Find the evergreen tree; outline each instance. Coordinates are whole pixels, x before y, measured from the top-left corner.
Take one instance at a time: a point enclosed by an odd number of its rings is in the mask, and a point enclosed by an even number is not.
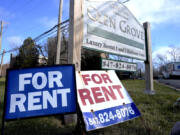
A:
[[[14,65],[15,68],[19,68],[30,67],[36,66],[38,65],[38,61],[39,53],[38,49],[37,49],[35,44],[33,40],[31,39],[33,38],[28,37],[30,38],[25,39],[22,46],[19,49],[19,53],[16,57],[16,61]]]

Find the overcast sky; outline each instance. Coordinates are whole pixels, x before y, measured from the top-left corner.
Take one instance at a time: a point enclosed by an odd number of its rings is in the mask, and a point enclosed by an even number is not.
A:
[[[20,45],[21,45],[24,39],[30,36],[33,38],[35,37],[57,24],[58,12],[58,8],[59,0],[0,0],[0,21],[2,20],[8,24],[4,24],[3,38],[2,43],[2,49],[8,50]],[[179,37],[180,29],[180,0],[131,0],[125,4],[129,9],[141,23],[148,21],[151,23],[152,43],[153,52],[153,56],[158,53],[165,53],[169,49],[168,45],[180,46],[180,41]],[[63,16],[63,20],[68,19],[69,0],[64,0]],[[6,55],[5,62],[9,61],[9,55]]]

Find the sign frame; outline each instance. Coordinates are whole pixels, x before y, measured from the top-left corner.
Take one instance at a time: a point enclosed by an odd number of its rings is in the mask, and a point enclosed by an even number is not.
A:
[[[20,68],[13,68],[7,69],[6,75],[5,79],[6,77],[5,87],[4,98],[3,109],[2,118],[2,122],[1,135],[4,135],[4,132],[5,122],[15,121],[17,120],[21,120],[35,118],[40,118],[50,116],[55,116],[62,115],[60,116],[67,114],[74,114],[78,112],[78,103],[77,99],[76,84],[76,80],[75,65],[73,64],[57,64],[59,65],[45,66],[32,67]],[[75,98],[74,96],[76,103],[75,101],[76,107],[76,108],[74,112],[69,112],[53,114],[42,115],[38,116],[34,116],[19,118],[9,119],[5,119],[5,112],[7,105],[6,107],[7,103],[7,90],[8,80],[7,82],[9,71],[14,70],[28,69],[32,68],[36,68],[51,67],[57,67],[60,66],[72,66],[73,70],[74,80],[73,78],[74,82],[75,93],[74,91]]]
[[[135,73],[137,71],[138,67],[137,68],[137,63],[129,62],[118,60],[107,59],[101,58],[101,69],[106,70],[112,70],[119,71],[128,72]],[[112,69],[102,68],[102,61],[104,60],[108,60],[118,62],[122,62],[131,64],[135,64],[136,66],[136,71],[130,71],[124,70]]]

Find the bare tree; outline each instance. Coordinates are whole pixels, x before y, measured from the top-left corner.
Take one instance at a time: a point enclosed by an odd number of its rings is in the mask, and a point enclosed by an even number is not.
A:
[[[57,41],[57,37],[50,37],[50,39],[49,37],[46,46],[45,44],[45,48],[44,50],[46,54],[47,52],[48,58],[48,65],[52,65],[55,64],[56,58]],[[63,64],[67,64],[68,52],[68,40],[63,33],[61,43],[61,55],[60,53],[61,57],[61,62],[59,63]]]
[[[165,65],[169,63],[170,61],[168,59],[168,55],[157,54],[155,58],[153,60],[153,68],[154,76],[159,76],[157,75],[162,74],[163,70],[164,72],[165,66]]]
[[[157,71],[158,73],[158,74],[162,74],[162,72],[166,70],[166,68],[167,64],[172,62],[176,62],[180,61],[180,47],[176,47],[171,45],[170,47],[169,45],[169,50],[165,53],[167,54],[157,54],[155,58],[153,60],[154,72],[157,76]]]
[[[157,54],[155,58],[154,57],[153,62],[155,67],[159,67],[165,65],[169,62],[167,57],[169,57],[167,55]]]
[[[167,51],[169,55],[171,58],[171,62],[175,62],[180,61],[180,47],[176,47],[171,45],[170,47],[169,45],[170,49],[170,50]]]

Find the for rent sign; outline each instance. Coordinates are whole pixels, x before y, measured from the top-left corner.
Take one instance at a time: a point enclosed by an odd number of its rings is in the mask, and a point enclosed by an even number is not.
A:
[[[56,114],[63,113],[70,113],[76,111],[76,105],[75,82],[75,78],[74,74],[75,70],[73,65],[68,65],[64,66],[42,67],[34,68],[30,68],[18,70],[8,70],[7,80],[5,104],[6,107],[5,112],[5,120],[12,119],[39,116]]]
[[[76,73],[77,85],[77,90],[78,100],[83,116],[87,131],[105,127],[132,119],[136,117],[140,116],[140,113],[127,92],[118,78],[114,71],[83,71],[85,72]]]

